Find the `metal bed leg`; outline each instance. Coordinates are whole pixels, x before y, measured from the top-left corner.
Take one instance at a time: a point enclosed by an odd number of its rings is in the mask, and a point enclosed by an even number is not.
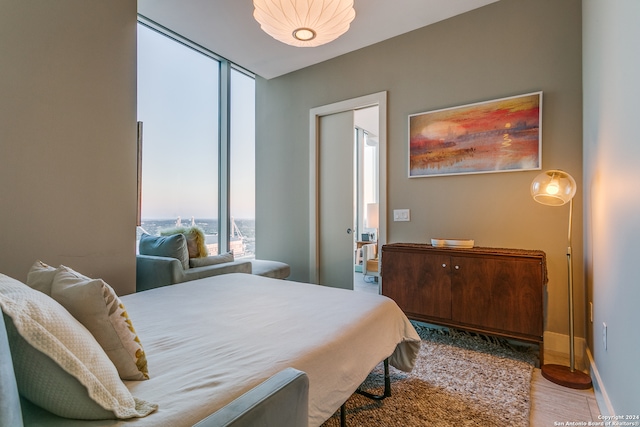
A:
[[[383,361],[384,369],[384,381],[385,385],[383,394],[379,395],[373,394],[363,390],[357,388],[356,393],[357,393],[371,399],[379,401],[391,396],[391,384],[389,370],[389,365],[388,358]],[[340,427],[346,427],[346,402],[341,405],[340,410]]]
[[[391,396],[391,386],[389,370],[389,364],[388,358],[384,360],[384,379],[385,385],[383,394],[379,395],[373,394],[363,390],[359,389],[356,390],[356,394],[357,393],[374,400],[382,400],[386,398]]]

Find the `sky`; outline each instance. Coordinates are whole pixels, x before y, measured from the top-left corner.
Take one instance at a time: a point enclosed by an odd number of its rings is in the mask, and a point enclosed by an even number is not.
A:
[[[183,45],[142,25],[138,25],[138,121],[143,121],[142,202],[142,219],[202,218],[217,219],[218,201],[218,89],[219,64],[216,60]],[[255,151],[254,146],[255,124],[254,79],[234,70],[231,85],[232,121],[231,136],[231,215],[237,218],[255,218]]]

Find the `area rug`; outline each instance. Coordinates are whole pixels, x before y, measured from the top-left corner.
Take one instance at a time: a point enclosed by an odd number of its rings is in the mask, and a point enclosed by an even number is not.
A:
[[[423,341],[415,367],[411,373],[405,373],[390,366],[392,396],[382,401],[374,401],[355,393],[346,403],[346,418],[348,427],[399,426],[405,427],[430,426],[446,427],[451,426],[495,426],[524,427],[529,426],[531,376],[537,357],[532,349],[514,347],[504,340],[453,330],[432,329],[418,324],[414,324]],[[381,395],[384,386],[383,368],[381,363],[368,377],[360,388]],[[325,422],[322,427],[335,427],[340,425],[340,410]]]

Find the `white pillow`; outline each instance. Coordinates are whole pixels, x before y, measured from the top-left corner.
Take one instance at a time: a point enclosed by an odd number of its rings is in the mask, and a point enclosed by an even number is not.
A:
[[[146,357],[144,350],[126,310],[123,304],[113,289],[101,279],[90,279],[65,266],[60,266],[55,274],[51,287],[51,297],[59,303],[91,332],[115,366],[121,378],[127,380],[144,380],[149,378]]]
[[[59,416],[80,419],[123,419],[146,416],[157,409],[157,405],[134,398],[121,381],[114,366],[89,331],[53,299],[7,276],[0,274],[0,306],[4,313],[19,391],[26,398],[37,405]]]
[[[27,285],[32,288],[51,296],[51,285],[57,270],[56,268],[48,265],[39,260],[37,260],[30,269],[27,276]]]

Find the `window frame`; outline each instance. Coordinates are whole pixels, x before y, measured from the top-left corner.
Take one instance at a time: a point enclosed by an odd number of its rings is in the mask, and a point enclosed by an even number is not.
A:
[[[217,61],[219,65],[218,81],[219,87],[218,146],[218,253],[230,251],[231,231],[231,202],[230,198],[231,186],[231,70],[239,72],[255,80],[255,74],[202,46],[186,38],[164,26],[138,13],[137,23],[157,32],[183,45]],[[141,203],[142,199],[141,188],[141,150],[142,128],[138,124],[138,210],[137,225],[141,224]]]

